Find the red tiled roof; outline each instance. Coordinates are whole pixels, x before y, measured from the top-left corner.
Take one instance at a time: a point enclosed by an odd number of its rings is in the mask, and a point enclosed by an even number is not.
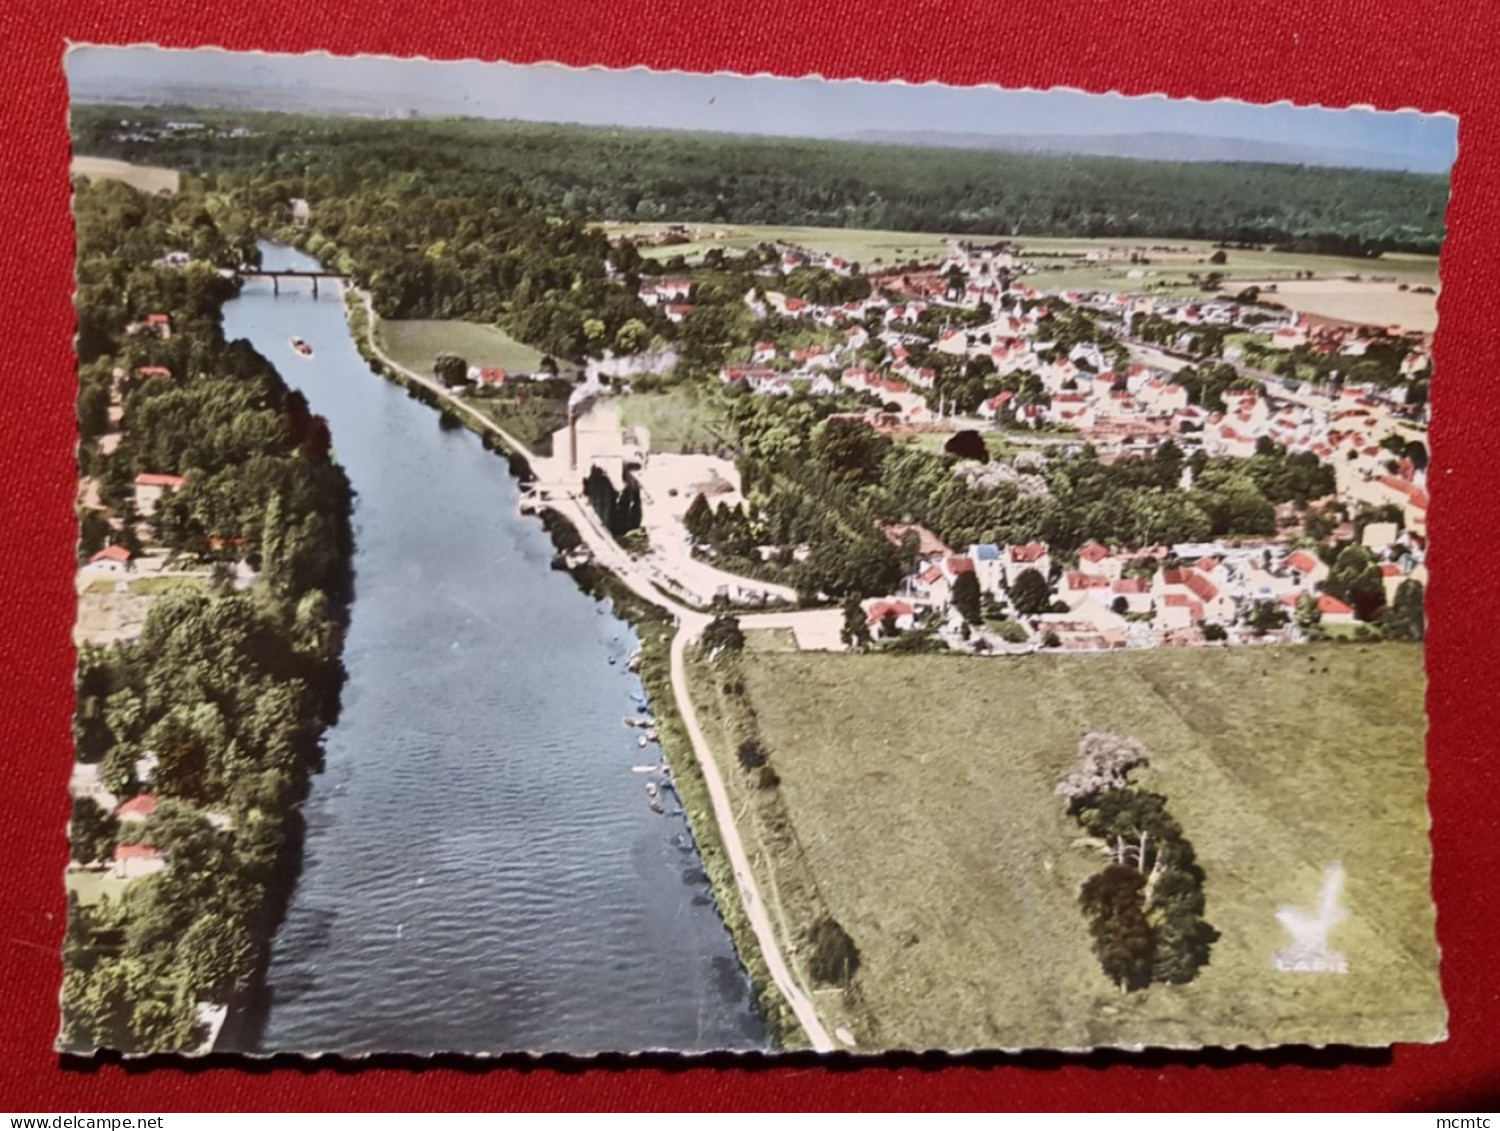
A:
[[[1287,557],[1284,562],[1285,567],[1297,570],[1305,574],[1316,571],[1320,563],[1311,555],[1304,551],[1297,551]]]
[[[1010,560],[1017,563],[1034,563],[1049,553],[1046,544],[1034,542],[1018,546],[1010,546],[1008,552]]]
[[[893,615],[898,618],[913,615],[913,607],[903,602],[889,602],[881,601],[872,606],[867,617],[867,624],[871,626],[878,625],[889,614]]]
[[[1080,559],[1096,563],[1110,557],[1110,551],[1098,541],[1090,540],[1080,550],[1079,555]]]
[[[137,475],[134,481],[136,486],[178,489],[185,485],[186,479],[182,476],[160,473],[143,473]]]
[[[148,818],[152,815],[157,807],[157,799],[153,794],[143,793],[122,803],[116,810],[115,815],[121,818],[137,817]]]
[[[1150,583],[1148,578],[1126,578],[1113,583],[1112,592],[1119,594],[1144,594],[1150,592]]]
[[[951,556],[946,561],[947,570],[955,575],[975,572],[975,563],[970,558],[961,556]]]
[[[171,376],[170,370],[164,367],[158,366],[138,367],[136,371],[137,376],[150,378],[169,377]]]
[[[1318,609],[1322,614],[1347,615],[1353,612],[1351,607],[1333,596],[1326,594],[1321,594],[1318,598]]]
[[[1110,586],[1110,581],[1104,577],[1086,574],[1079,571],[1071,571],[1065,575],[1066,587],[1070,589],[1080,589],[1105,588]]]
[[[918,538],[918,554],[924,557],[938,555],[949,557],[953,556],[954,551],[928,529],[918,524],[877,523],[877,528],[891,543],[899,548],[908,533],[915,533]]]
[[[91,564],[105,561],[128,562],[132,556],[131,552],[123,546],[113,545],[105,548],[94,554],[90,559]]]
[[[1204,575],[1194,572],[1189,572],[1184,583],[1191,592],[1204,601],[1211,601],[1218,596],[1218,589]]]
[[[118,862],[133,859],[155,859],[163,857],[161,851],[154,846],[141,844],[120,844],[115,847],[113,857]]]

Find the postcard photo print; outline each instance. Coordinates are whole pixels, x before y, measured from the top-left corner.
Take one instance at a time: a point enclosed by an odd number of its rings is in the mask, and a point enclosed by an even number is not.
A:
[[[67,53],[77,254],[79,497],[77,720],[59,1049],[75,1052],[414,1053],[1184,1049],[1437,1042],[1446,1029],[1431,897],[1424,666],[1431,360],[1456,119],[1450,115],[1028,90],[385,58],[76,46]]]

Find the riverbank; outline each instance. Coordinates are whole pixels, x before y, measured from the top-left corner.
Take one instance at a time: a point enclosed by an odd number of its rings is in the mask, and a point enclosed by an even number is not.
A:
[[[197,203],[190,197],[143,197],[134,224],[111,225],[121,194],[84,186],[74,200],[81,224],[79,276],[112,283],[78,291],[79,321],[105,328],[79,350],[82,381],[126,357],[151,362],[166,375],[145,390],[127,379],[109,384],[110,407],[120,409],[123,441],[90,452],[100,485],[94,512],[115,562],[172,554],[197,564],[190,577],[148,578],[136,594],[147,603],[139,631],[106,646],[78,649],[76,757],[102,789],[76,791],[69,829],[73,863],[112,871],[113,891],[79,892],[72,871],[59,1052],[198,1053],[212,1051],[214,1032],[233,1034],[263,983],[272,941],[300,875],[304,846],[301,806],[322,763],[321,735],[339,720],[345,676],[342,656],[352,592],[352,494],[346,473],[330,458],[328,430],[266,356],[225,335],[224,319],[237,290],[224,274],[205,271],[186,280],[139,269]],[[137,300],[175,328],[138,356],[130,329],[97,296],[113,292],[128,274]],[[140,475],[172,475],[171,498],[140,516]],[[215,263],[242,262],[246,248],[215,246]],[[127,412],[149,395],[172,412]],[[210,227],[202,236],[209,247],[222,235]],[[81,430],[81,444],[100,440]]]
[[[641,640],[640,679],[658,723],[664,759],[671,770],[688,826],[720,915],[755,995],[773,1047],[791,1049],[811,1047],[808,1038],[771,971],[758,933],[740,897],[740,886],[698,756],[682,722],[672,678],[670,654],[674,637],[704,617],[674,602],[644,578],[625,575],[630,559],[617,544],[605,545],[602,532],[576,499],[545,501],[537,510],[559,554],[585,545],[593,551],[592,559],[570,570],[580,589],[597,599],[609,601],[616,613],[632,625]],[[431,381],[385,358],[373,339],[372,312],[367,294],[349,286],[344,293],[345,312],[355,344],[371,371],[405,388],[408,394],[480,436],[486,447],[505,457],[513,474],[524,484],[533,481],[531,452],[511,435]]]

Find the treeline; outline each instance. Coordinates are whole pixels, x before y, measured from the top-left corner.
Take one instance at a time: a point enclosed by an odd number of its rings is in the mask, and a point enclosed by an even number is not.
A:
[[[1140,990],[1154,982],[1187,983],[1207,964],[1219,932],[1205,920],[1205,873],[1197,862],[1193,846],[1167,808],[1165,796],[1132,785],[1129,774],[1149,761],[1149,754],[1140,742],[1113,733],[1087,733],[1080,742],[1077,763],[1056,791],[1068,801],[1068,811],[1097,844],[1109,863],[1083,884],[1078,899],[1090,926],[1095,952],[1107,976],[1124,990]]]
[[[295,875],[295,807],[320,759],[320,733],[336,716],[343,675],[340,654],[349,580],[351,488],[331,458],[327,428],[246,343],[223,341],[217,306],[233,289],[213,268],[232,265],[253,250],[214,217],[211,202],[191,191],[175,199],[145,198],[118,184],[76,185],[80,324],[93,328],[81,345],[84,471],[97,477],[107,512],[87,511],[82,518],[83,552],[106,541],[138,549],[142,528],[131,494],[140,471],[184,476],[181,491],[162,497],[148,533],[187,561],[218,562],[209,577],[156,597],[136,642],[80,650],[75,734],[78,759],[99,765],[103,784],[120,800],[149,793],[158,803],[145,820],[121,822],[89,798],[76,802],[71,827],[75,863],[103,867],[124,844],[148,846],[167,859],[167,866],[86,907],[71,899],[65,958],[63,1042],[70,1048],[177,1052],[200,1043],[199,1003],[230,1003],[252,978]],[[124,400],[120,444],[107,456],[93,442],[107,426],[112,385]],[[171,338],[124,332],[148,312],[170,316]],[[188,230],[202,266],[152,266],[168,250],[181,250]],[[140,366],[167,370],[167,376],[137,377]]]
[[[1037,155],[950,148],[912,148],[849,142],[471,120],[382,121],[222,111],[191,111],[197,121],[249,128],[253,137],[205,139],[178,137],[149,142],[120,141],[120,119],[155,122],[180,111],[78,106],[73,122],[78,151],[202,169],[259,168],[300,175],[309,164],[338,164],[467,182],[490,196],[498,185],[513,186],[555,211],[599,219],[767,224],[1068,237],[1174,237],[1326,248],[1367,256],[1387,249],[1436,253],[1443,237],[1448,181],[1439,175],[1262,164],[1155,162],[1115,158]]]

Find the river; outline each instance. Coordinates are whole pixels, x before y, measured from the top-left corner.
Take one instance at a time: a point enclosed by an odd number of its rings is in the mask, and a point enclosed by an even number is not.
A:
[[[303,871],[271,949],[263,1018],[245,1042],[260,1051],[435,1052],[698,1050],[765,1047],[765,1031],[682,816],[653,814],[635,764],[658,761],[621,722],[636,712],[640,683],[625,667],[635,642],[630,626],[551,567],[552,545],[538,521],[517,515],[518,488],[505,465],[469,431],[440,429],[438,414],[371,372],[350,340],[337,288],[325,283],[315,301],[309,283],[252,281],[223,310],[226,337],[248,339],[330,423],[335,452],[355,486],[355,596],[343,655],[348,672],[340,719],[325,735],[326,762],[304,807],[306,838]],[[267,268],[313,268],[315,260],[269,243],[262,248]],[[301,359],[288,344],[294,334],[313,344],[315,357]]]

